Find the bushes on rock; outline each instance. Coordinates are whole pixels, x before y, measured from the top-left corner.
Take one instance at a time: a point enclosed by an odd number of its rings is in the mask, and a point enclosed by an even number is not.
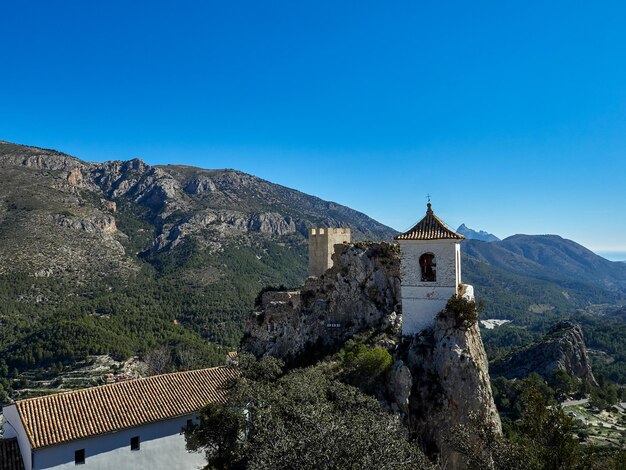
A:
[[[460,295],[453,295],[448,301],[445,310],[441,313],[447,316],[451,315],[454,319],[457,327],[466,329],[471,327],[477,323],[480,311],[482,311],[483,307],[482,302],[477,303],[473,300],[468,300]]]
[[[350,340],[339,354],[343,379],[347,382],[358,387],[366,393],[372,393],[384,378],[393,363],[393,359],[390,353],[385,349],[381,347],[369,347],[363,344]]]

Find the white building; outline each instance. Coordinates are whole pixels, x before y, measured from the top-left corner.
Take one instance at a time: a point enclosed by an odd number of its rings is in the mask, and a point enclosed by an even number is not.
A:
[[[460,294],[461,284],[461,261],[460,242],[464,237],[447,227],[445,223],[435,215],[429,201],[425,217],[408,231],[395,237],[401,248],[401,289],[403,320],[402,329],[403,335],[413,335],[433,325],[435,316],[445,307],[449,297]]]
[[[187,452],[183,429],[197,419],[199,410],[209,402],[223,402],[226,397],[225,382],[237,376],[237,370],[229,367],[215,368],[167,374],[18,401],[14,404],[4,407],[4,439],[17,439],[25,470],[74,468],[78,464],[87,469],[137,469],[164,470],[202,468],[206,463],[203,453]]]

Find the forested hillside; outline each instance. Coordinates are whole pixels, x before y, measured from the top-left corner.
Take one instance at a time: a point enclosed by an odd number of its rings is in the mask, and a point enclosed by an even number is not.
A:
[[[0,330],[0,373],[75,362],[90,354],[108,354],[120,360],[165,345],[173,351],[192,351],[199,365],[222,363],[225,350],[238,346],[244,317],[250,313],[256,294],[267,285],[301,285],[306,275],[306,233],[310,226],[350,226],[356,238],[391,238],[394,231],[358,212],[233,170],[204,170],[187,167],[152,167],[138,160],[92,164],[55,151],[0,142]]]

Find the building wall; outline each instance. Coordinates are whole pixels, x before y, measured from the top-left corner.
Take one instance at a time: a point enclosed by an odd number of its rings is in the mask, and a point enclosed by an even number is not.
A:
[[[4,433],[3,437],[7,439],[16,437],[17,438],[25,469],[29,469],[32,468],[31,454],[31,445],[18,413],[16,405],[11,405],[3,408],[4,424]]]
[[[33,457],[33,469],[76,469],[74,458],[76,450],[85,449],[86,463],[80,466],[81,469],[115,470],[130,469],[169,470],[202,468],[206,463],[203,453],[188,452],[185,448],[185,440],[182,430],[193,416],[185,416],[178,418],[154,423],[109,434],[102,435],[36,450]],[[135,436],[140,436],[140,451],[130,451],[130,439]]]
[[[350,243],[351,239],[351,230],[348,228],[310,228],[309,233],[309,276],[319,277],[333,265],[332,256],[335,244]]]
[[[430,241],[400,240],[401,256],[401,281],[403,324],[403,335],[413,335],[434,324],[434,318],[445,306],[450,297],[458,293],[458,288],[461,283],[460,266],[460,243],[453,240],[434,240]],[[419,259],[423,253],[434,253],[436,262],[436,282],[422,282]]]

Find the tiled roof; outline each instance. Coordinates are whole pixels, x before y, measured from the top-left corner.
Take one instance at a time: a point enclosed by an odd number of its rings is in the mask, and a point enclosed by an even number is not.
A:
[[[16,437],[11,439],[0,439],[0,470],[24,470],[24,467],[18,443]]]
[[[455,232],[446,226],[446,224],[434,214],[430,203],[428,203],[425,217],[408,231],[393,237],[397,240],[425,240],[448,239],[456,239],[460,240],[466,238],[462,235]]]
[[[24,400],[15,402],[33,449],[54,445],[82,438],[111,432],[194,413],[210,402],[224,402],[227,392],[223,385],[230,379],[237,377],[238,369],[226,367],[213,368],[167,374]]]

